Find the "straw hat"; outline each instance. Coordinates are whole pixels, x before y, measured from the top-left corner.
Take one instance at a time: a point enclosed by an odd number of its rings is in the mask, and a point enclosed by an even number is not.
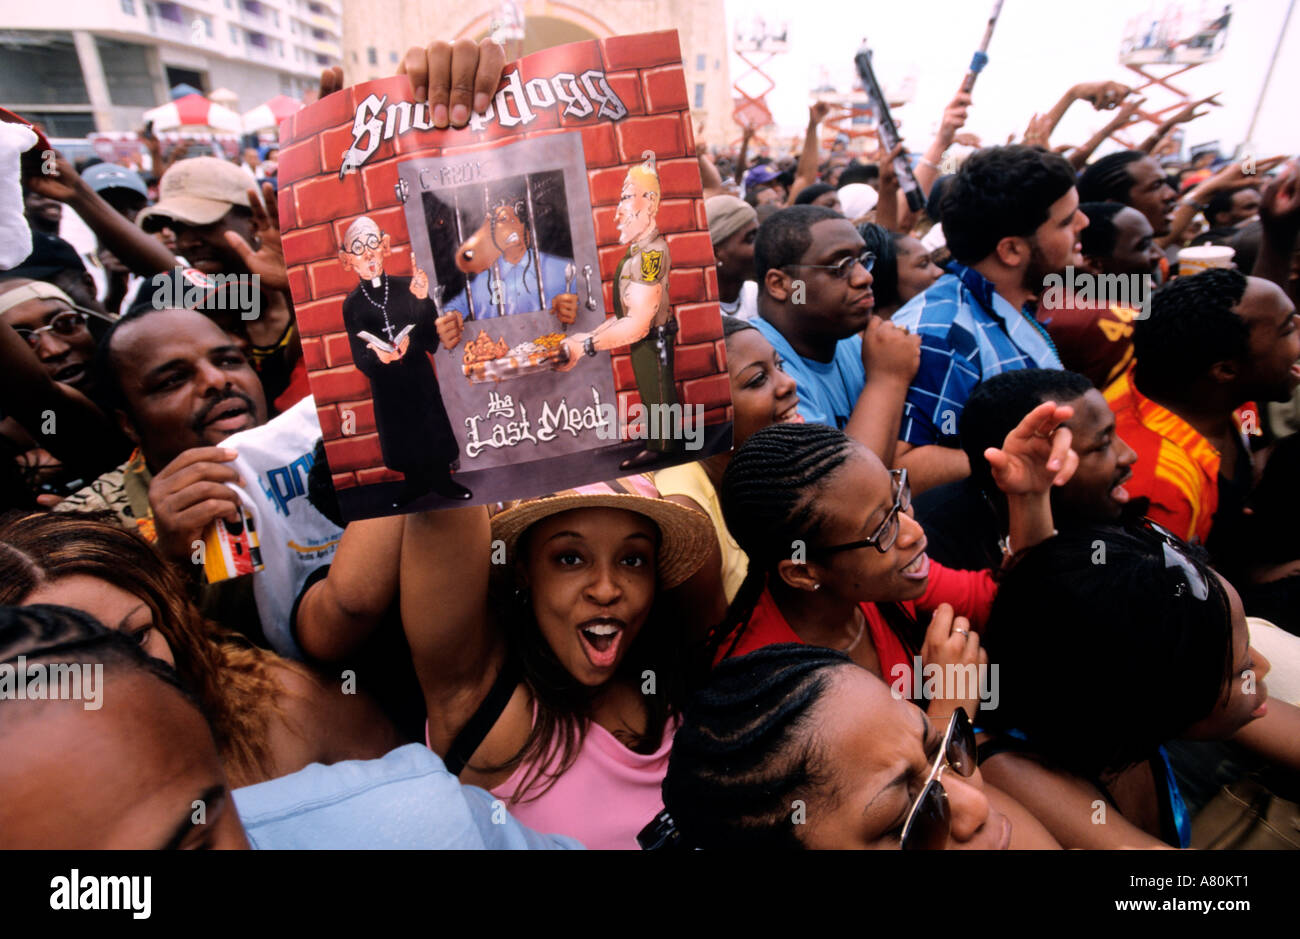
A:
[[[663,500],[645,477],[630,477],[610,482],[593,484],[511,504],[492,518],[492,538],[504,541],[509,557],[514,557],[518,540],[530,527],[549,516],[574,509],[589,508],[616,508],[638,513],[655,523],[661,534],[657,558],[658,588],[666,590],[679,585],[695,573],[707,557],[716,538],[712,524],[703,513]]]

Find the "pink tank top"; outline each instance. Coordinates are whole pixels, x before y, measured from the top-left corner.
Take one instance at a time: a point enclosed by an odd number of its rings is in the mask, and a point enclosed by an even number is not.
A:
[[[521,766],[507,781],[492,790],[493,795],[508,803],[510,813],[521,823],[540,833],[571,836],[590,849],[637,849],[636,835],[663,809],[661,785],[666,772],[672,739],[678,723],[675,719],[666,727],[662,744],[651,754],[636,754],[598,723],[590,723],[574,763],[538,798],[513,804],[508,801],[522,782],[530,767]]]

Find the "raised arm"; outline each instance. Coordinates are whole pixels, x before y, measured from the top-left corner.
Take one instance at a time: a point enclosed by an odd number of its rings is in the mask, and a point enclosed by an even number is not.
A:
[[[30,176],[26,182],[30,188],[44,196],[68,204],[96,235],[100,243],[111,251],[123,265],[137,274],[148,275],[170,271],[176,266],[177,260],[158,239],[151,237],[116,210],[86,184],[66,158],[60,155],[56,159],[53,173]]]
[[[931,188],[941,173],[941,161],[945,152],[952,144],[958,131],[966,122],[968,109],[973,101],[969,92],[959,91],[944,109],[939,130],[925,154],[920,160],[914,171],[915,178],[922,191],[928,196]],[[883,182],[884,162],[881,166]]]
[[[819,101],[810,106],[808,123],[803,148],[797,165],[795,177],[787,197],[786,205],[794,205],[796,197],[801,190],[816,181],[820,153],[819,126],[834,108],[829,102]]]
[[[405,516],[400,555],[399,575],[401,616],[415,669],[430,708],[430,718],[447,710],[435,705],[479,685],[487,674],[494,657],[504,649],[504,638],[494,629],[489,616],[488,596],[492,554],[490,524],[486,507],[477,506],[424,512]],[[464,717],[478,704],[474,700]]]
[[[845,429],[846,434],[871,449],[886,466],[892,466],[898,441],[902,413],[909,386],[919,366],[921,339],[876,316],[872,316],[862,336],[862,358],[867,379]]]
[[[299,602],[294,628],[298,644],[309,657],[324,661],[344,659],[368,638],[396,597],[404,522],[401,516],[354,521],[346,527],[326,577],[307,588]]]
[[[1029,412],[1007,436],[1001,448],[988,448],[984,454],[990,465],[994,481],[1007,497],[1009,513],[1009,542],[1014,552],[1024,551],[1055,534],[1050,503],[1051,489],[1069,482],[1078,465],[1078,454],[1071,448],[1072,434],[1062,423],[1073,416],[1073,408],[1046,401]]]
[[[1273,180],[1266,186],[1261,198],[1260,215],[1262,234],[1261,246],[1252,274],[1269,280],[1279,285],[1285,292],[1289,288],[1292,301],[1300,303],[1295,282],[1290,279],[1291,261],[1300,231],[1300,167],[1293,161]]]
[[[1136,98],[1125,102],[1112,119],[1079,147],[1074,149],[1068,159],[1074,169],[1079,172],[1083,170],[1091,154],[1115,131],[1127,125],[1146,99]]]
[[[1196,113],[1197,109],[1205,105],[1222,106],[1216,101],[1217,93],[1189,104],[1161,123],[1156,128],[1136,149],[1149,154],[1153,152],[1161,139],[1180,123],[1186,123],[1205,115],[1208,111]]]

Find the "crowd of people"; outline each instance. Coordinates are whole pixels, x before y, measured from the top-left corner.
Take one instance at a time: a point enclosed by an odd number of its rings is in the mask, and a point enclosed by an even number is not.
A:
[[[1115,81],[1075,85],[1015,143],[983,147],[962,129],[978,101],[959,91],[913,170],[927,203],[909,210],[888,153],[852,155],[845,139],[824,147],[829,104],[813,104],[801,152],[769,158],[747,130],[738,150],[699,148],[734,417],[732,448],[695,462],[516,502],[345,522],[339,517],[295,323],[276,218],[274,164],[209,156],[156,161],[157,179],[106,162],[19,174],[31,254],[0,277],[0,769],[0,846],[54,848],[1106,848],[1216,847],[1241,829],[1223,797],[1245,786],[1290,805],[1300,774],[1300,500],[1294,495],[1300,430],[1300,167],[1281,158],[1181,162],[1169,141],[1209,98],[1173,114],[1141,147],[1092,158],[1109,134],[1134,122],[1141,100]],[[216,520],[240,524],[248,498],[263,498],[244,451],[293,438],[310,453],[304,491],[320,541],[338,548],[294,581],[280,542],[264,538],[265,571],[208,584],[195,547]],[[411,49],[400,67],[441,128],[484,109],[504,67],[502,48],[487,41]],[[18,671],[89,663],[102,667],[97,706],[11,690]],[[1057,121],[1078,100],[1115,116],[1080,147],[1052,146]],[[1193,273],[1179,252],[1203,244],[1231,247],[1234,263]],[[95,235],[88,254],[58,236],[70,213]],[[1294,832],[1255,829],[1255,846],[1300,847]],[[322,96],[343,87],[337,69],[322,76]]]

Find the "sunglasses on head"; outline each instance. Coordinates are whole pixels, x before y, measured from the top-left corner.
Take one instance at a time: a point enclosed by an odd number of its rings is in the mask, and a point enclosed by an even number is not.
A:
[[[1185,545],[1173,533],[1149,519],[1144,519],[1144,528],[1160,540],[1166,570],[1178,570],[1184,580],[1175,586],[1175,596],[1180,597],[1190,594],[1197,600],[1207,600],[1209,593],[1209,585],[1202,572],[1184,550]]]
[[[31,329],[20,327],[15,327],[14,331],[28,343],[33,348],[39,346],[43,333],[49,331],[56,335],[63,337],[71,337],[77,335],[86,328],[87,316],[79,311],[63,311],[54,315],[50,322],[36,329]]]
[[[941,850],[946,846],[951,830],[951,809],[941,781],[943,770],[949,766],[963,777],[971,777],[975,773],[977,752],[975,734],[964,709],[958,708],[951,718],[921,793],[909,811],[903,826],[900,842],[901,850]]]
[[[882,554],[888,553],[895,543],[900,529],[899,515],[911,507],[911,496],[907,468],[890,470],[893,496],[893,503],[881,524],[869,538],[857,541],[814,549],[817,554],[827,555],[869,546],[873,546]]]

